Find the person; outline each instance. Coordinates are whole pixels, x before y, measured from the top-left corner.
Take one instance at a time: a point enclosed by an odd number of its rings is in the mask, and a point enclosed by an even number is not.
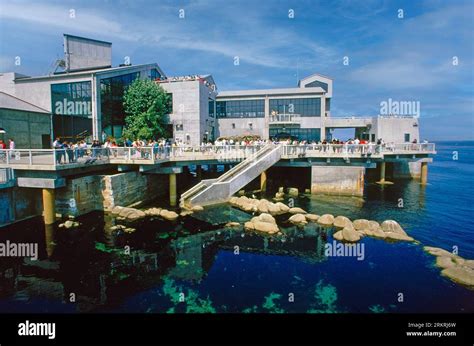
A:
[[[63,145],[59,137],[57,137],[53,143],[53,149],[55,149],[56,159],[57,164],[61,164],[63,153]]]
[[[0,139],[0,158],[3,162],[5,160],[6,156],[4,150],[8,149],[7,148],[6,143],[4,143],[4,141]]]
[[[13,139],[11,138],[9,138],[9,145],[10,153],[10,157],[13,157],[14,152],[15,148],[15,143]]]

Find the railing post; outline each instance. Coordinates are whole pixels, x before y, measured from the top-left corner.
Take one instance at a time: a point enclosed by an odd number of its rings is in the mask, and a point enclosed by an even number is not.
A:
[[[7,164],[10,164],[10,150],[8,150],[10,149],[6,150],[6,160]]]
[[[31,148],[28,153],[29,153],[29,165],[31,166],[33,164],[32,159],[32,153]]]

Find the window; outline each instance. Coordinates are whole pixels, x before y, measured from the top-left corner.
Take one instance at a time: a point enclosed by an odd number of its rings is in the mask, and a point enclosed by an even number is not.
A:
[[[167,93],[168,99],[168,114],[172,114],[173,112],[173,94],[171,93]]]
[[[285,138],[293,138],[299,140],[314,141],[316,142],[320,140],[320,129],[306,128],[270,128],[269,134],[271,138],[276,138],[280,139]]]
[[[405,133],[404,136],[404,141],[406,142],[410,142],[410,134],[409,133]]]
[[[236,127],[235,123],[232,123],[232,129],[235,129]]]
[[[248,126],[249,124],[249,129],[252,130],[253,128],[253,123],[249,123]]]
[[[183,124],[176,124],[175,128],[177,132],[178,131],[183,131]]]
[[[162,76],[161,75],[158,71],[157,69],[151,69],[150,72],[150,76],[149,76],[151,80],[161,79]]]
[[[215,104],[215,101],[211,99],[209,99],[209,117],[210,117],[214,118],[215,116],[214,108]]]
[[[321,98],[295,98],[293,99],[270,99],[269,103],[270,109],[270,114],[274,111],[280,114],[298,114],[302,116],[321,116]]]
[[[216,101],[216,113],[218,118],[248,118],[265,117],[264,100],[237,100],[235,101]]]

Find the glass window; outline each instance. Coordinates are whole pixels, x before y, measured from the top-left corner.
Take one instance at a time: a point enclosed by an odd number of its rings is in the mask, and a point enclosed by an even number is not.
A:
[[[305,88],[312,87],[320,87],[326,91],[327,93],[328,89],[328,84],[320,81],[314,81],[305,85]]]
[[[315,142],[320,141],[320,129],[308,128],[270,128],[269,134],[271,138],[275,138],[279,139],[290,138],[295,139],[300,141],[304,140],[310,142],[314,141]]]
[[[410,142],[410,134],[409,133],[405,133],[404,136],[404,141],[406,142]]]
[[[239,100],[237,101],[216,101],[216,114],[218,118],[249,118],[264,117],[265,113],[264,104],[264,100]]]
[[[296,98],[294,99],[270,99],[269,103],[270,109],[270,114],[273,112],[277,112],[277,114],[298,114],[302,116],[321,116],[321,98]]]

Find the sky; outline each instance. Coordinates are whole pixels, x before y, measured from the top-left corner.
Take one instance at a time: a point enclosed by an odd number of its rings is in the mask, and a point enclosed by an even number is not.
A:
[[[112,42],[113,66],[123,63],[126,57],[130,57],[132,64],[157,63],[168,76],[195,74],[212,74],[219,90],[229,90],[296,87],[298,79],[316,73],[332,78],[334,82],[331,116],[364,116],[380,114],[381,102],[390,100],[420,102],[420,138],[430,140],[474,140],[474,1],[394,1],[374,0],[310,1],[248,0],[147,1],[143,0],[49,1],[22,1],[0,0],[0,72],[15,72],[31,75],[42,75],[52,72],[54,62],[63,55],[63,32]],[[15,65],[16,57],[20,57],[20,65]]]

